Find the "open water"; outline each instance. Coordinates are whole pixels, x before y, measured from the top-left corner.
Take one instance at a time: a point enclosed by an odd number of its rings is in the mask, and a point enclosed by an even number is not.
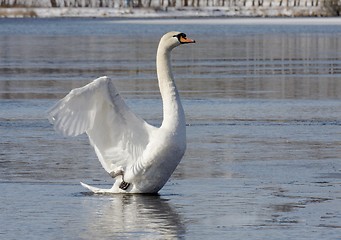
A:
[[[341,20],[305,19],[217,19],[139,20],[66,18],[62,19],[0,19],[0,239],[322,239],[341,239]],[[93,195],[79,185],[80,181],[109,188],[113,181],[101,167],[86,137],[66,138],[57,134],[46,118],[46,111],[73,88],[82,86],[100,76],[107,75],[116,80],[116,85],[133,110],[155,125],[160,125],[162,112],[155,71],[155,54],[159,38],[169,30],[183,31],[198,43],[174,49],[173,60],[175,76],[187,117],[188,149],[182,161],[169,181],[157,196],[131,195]]]

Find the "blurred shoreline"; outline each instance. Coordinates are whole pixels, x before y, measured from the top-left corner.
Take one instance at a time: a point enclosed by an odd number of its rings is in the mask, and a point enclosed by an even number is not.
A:
[[[88,17],[103,18],[107,17],[130,18],[188,18],[199,17],[203,18],[208,17],[288,17],[336,17],[335,13],[326,8],[313,6],[305,7],[262,7],[258,6],[256,7],[176,7],[154,8],[110,8],[108,7],[96,8],[59,7],[55,8],[51,7],[27,8],[16,7],[10,8],[0,8],[0,18],[43,18],[66,17]]]

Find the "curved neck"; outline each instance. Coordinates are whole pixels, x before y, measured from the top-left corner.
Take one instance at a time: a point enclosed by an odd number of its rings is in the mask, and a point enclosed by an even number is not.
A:
[[[185,117],[178,91],[175,84],[172,72],[170,55],[171,49],[167,49],[159,45],[156,62],[157,62],[157,73],[159,85],[160,90],[163,103],[163,121],[161,127],[169,129],[171,131],[176,131],[180,128],[185,127]],[[179,123],[182,124],[180,127]]]

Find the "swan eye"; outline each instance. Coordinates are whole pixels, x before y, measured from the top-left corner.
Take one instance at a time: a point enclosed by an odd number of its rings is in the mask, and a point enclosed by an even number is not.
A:
[[[179,34],[172,36],[175,37],[176,37],[181,44],[183,42],[181,41],[182,39],[186,39],[186,34],[182,33],[179,33]]]
[[[185,38],[186,38],[186,34],[182,33],[180,33],[179,36]]]
[[[193,40],[189,38],[187,38],[186,34],[182,33],[177,34],[179,35],[175,35],[172,37],[177,37],[178,41],[182,44],[191,43],[195,43],[195,40]]]

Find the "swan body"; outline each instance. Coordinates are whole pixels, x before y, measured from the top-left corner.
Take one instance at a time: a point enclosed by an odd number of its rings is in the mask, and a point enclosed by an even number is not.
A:
[[[101,189],[81,183],[85,187],[96,193],[157,193],[166,183],[184,155],[186,148],[186,132],[185,115],[175,83],[172,72],[170,54],[172,49],[184,43],[195,43],[184,34],[179,32],[169,32],[161,38],[157,52],[157,76],[163,104],[163,121],[161,127],[157,128],[149,124],[131,111],[115,87],[113,81],[107,77],[101,77],[83,87],[74,89],[49,110],[49,119],[56,130],[67,136],[76,136],[83,133],[87,134],[102,166],[115,180],[111,189]]]

